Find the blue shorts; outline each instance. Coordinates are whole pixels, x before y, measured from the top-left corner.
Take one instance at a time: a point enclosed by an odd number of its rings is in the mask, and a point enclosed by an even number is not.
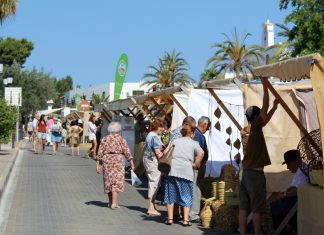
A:
[[[37,134],[37,138],[40,139],[46,140],[47,136],[48,135],[44,132],[38,132]]]

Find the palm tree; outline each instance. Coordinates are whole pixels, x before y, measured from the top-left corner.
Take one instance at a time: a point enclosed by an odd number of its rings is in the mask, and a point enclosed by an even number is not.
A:
[[[16,0],[1,0],[0,3],[0,23],[2,24],[6,18],[10,17],[11,16],[16,14],[16,10],[17,2]]]
[[[269,63],[273,63],[291,58],[292,52],[292,42],[294,39],[294,34],[293,30],[296,30],[294,29],[289,29],[286,25],[282,24],[277,24],[275,25],[283,31],[278,32],[277,35],[277,36],[281,37],[285,37],[287,40],[287,41],[277,44],[274,45],[266,49],[269,50],[270,50],[274,48],[275,52],[271,59],[270,57]]]
[[[109,95],[107,96],[106,97],[105,92],[101,92],[103,93],[100,95],[93,93],[92,96],[92,103],[95,104],[103,104],[108,102],[109,100]]]
[[[185,59],[181,57],[182,53],[178,52],[174,49],[171,53],[165,52],[164,58],[158,58],[158,66],[148,66],[150,73],[145,73],[143,78],[150,78],[141,85],[155,85],[161,88],[173,87],[176,84],[191,84],[195,82],[186,72],[188,71],[189,65]]]
[[[200,74],[200,81],[197,87],[199,88],[203,88],[202,87],[203,82],[208,81],[215,79],[216,79],[216,74],[215,73],[214,71],[209,69],[205,69],[203,73]],[[217,77],[218,79],[219,77],[219,76]]]
[[[243,78],[248,79],[248,74],[252,74],[252,67],[259,65],[261,61],[264,61],[263,48],[257,45],[246,45],[246,38],[252,34],[247,33],[242,36],[239,36],[235,28],[232,41],[227,34],[223,34],[226,38],[225,42],[213,44],[212,47],[217,49],[214,56],[210,58],[207,62],[207,66],[210,66],[210,70],[214,71],[217,77],[221,73],[234,72],[236,78]]]

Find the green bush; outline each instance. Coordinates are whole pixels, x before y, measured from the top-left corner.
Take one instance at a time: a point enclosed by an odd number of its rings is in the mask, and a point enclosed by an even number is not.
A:
[[[8,143],[10,140],[13,128],[14,128],[17,116],[17,112],[15,107],[9,106],[3,98],[0,98],[0,143]]]

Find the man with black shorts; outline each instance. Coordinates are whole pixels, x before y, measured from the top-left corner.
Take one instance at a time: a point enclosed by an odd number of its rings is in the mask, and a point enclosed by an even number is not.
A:
[[[248,139],[243,161],[242,163],[243,167],[243,173],[240,185],[239,198],[239,204],[240,210],[239,214],[240,232],[243,235],[247,234],[247,216],[249,212],[253,213],[253,217],[254,234],[259,235],[261,234],[262,215],[266,212],[266,181],[263,170],[265,166],[270,165],[271,163],[266,144],[262,129],[269,121],[277,108],[278,104],[277,100],[274,101],[273,107],[268,113],[269,105],[269,92],[264,82],[266,78],[261,78],[264,93],[262,110],[256,106],[252,106],[247,109],[245,114],[248,122],[248,126],[244,128],[245,134],[248,134]]]
[[[98,153],[99,147],[101,140],[101,130],[103,126],[103,121],[102,116],[103,118],[103,113],[101,112],[99,116],[95,122],[96,128],[96,137],[97,145],[96,154]]]

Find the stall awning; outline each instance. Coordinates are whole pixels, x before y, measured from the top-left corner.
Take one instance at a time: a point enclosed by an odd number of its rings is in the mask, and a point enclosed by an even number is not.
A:
[[[254,76],[265,77],[275,77],[279,78],[283,81],[294,81],[303,79],[307,79],[311,78],[311,72],[315,64],[320,63],[323,59],[320,54],[312,54],[310,55],[304,56],[287,60],[280,62],[268,65],[258,67],[253,70]]]

